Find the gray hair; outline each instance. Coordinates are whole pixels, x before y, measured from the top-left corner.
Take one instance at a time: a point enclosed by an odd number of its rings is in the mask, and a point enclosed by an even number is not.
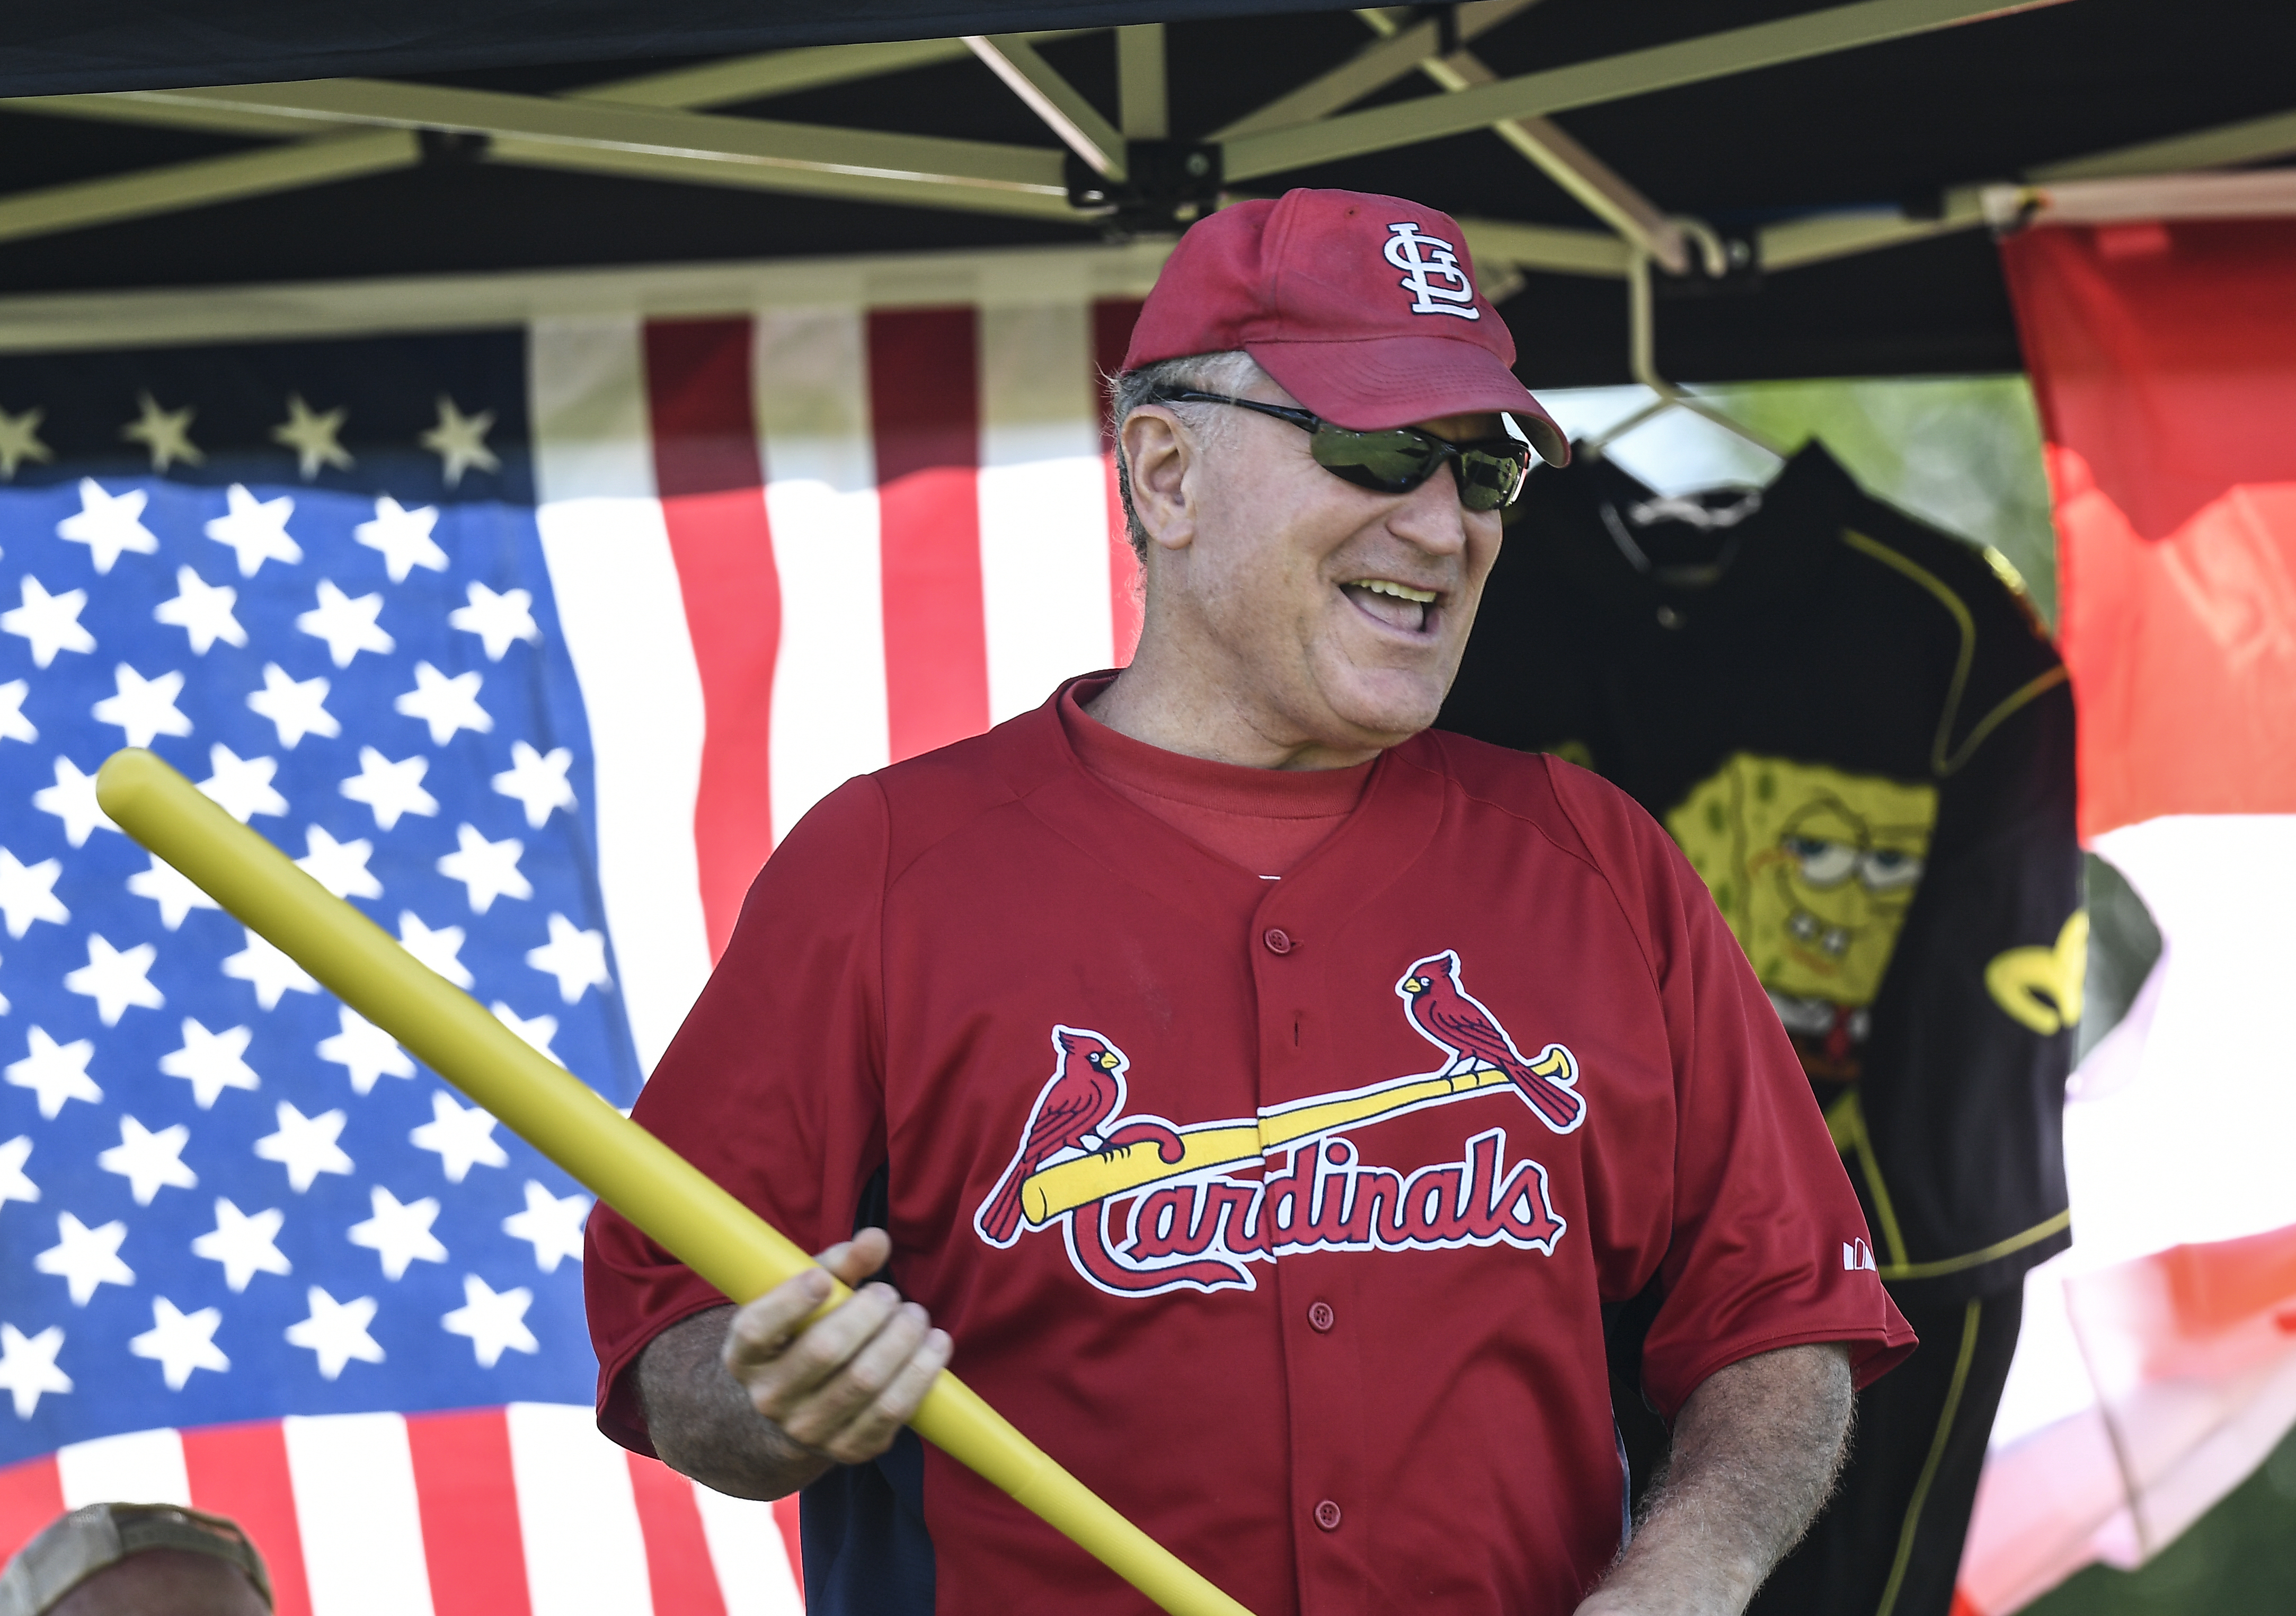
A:
[[[1165,359],[1109,376],[1105,381],[1115,446],[1119,495],[1126,521],[1128,539],[1141,564],[1145,565],[1149,538],[1136,514],[1128,465],[1121,440],[1121,427],[1131,414],[1164,393],[1193,390],[1238,396],[1267,375],[1250,354],[1240,349]],[[1175,403],[1168,406],[1202,441],[1214,441],[1226,424],[1215,414],[1216,406]]]

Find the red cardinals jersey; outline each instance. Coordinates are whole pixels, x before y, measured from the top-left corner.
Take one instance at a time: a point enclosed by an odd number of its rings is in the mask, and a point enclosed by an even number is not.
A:
[[[799,1242],[816,1250],[847,1236],[874,1184],[895,1247],[890,1277],[955,1338],[955,1369],[1065,1466],[1260,1616],[1426,1610],[1562,1616],[1618,1551],[1623,1479],[1611,1421],[1600,1309],[1655,1288],[1663,1298],[1644,1348],[1648,1395],[1670,1414],[1709,1374],[1747,1355],[1800,1342],[1845,1341],[1865,1381],[1912,1346],[1874,1270],[1865,1225],[1789,1043],[1701,882],[1663,833],[1620,792],[1570,766],[1430,732],[1382,755],[1346,824],[1277,882],[1201,849],[1082,767],[1051,704],[977,738],[848,783],[804,820],[759,876],[724,961],[638,1103],[636,1118]],[[808,1489],[808,1598],[840,1609],[839,1578],[899,1578],[907,1612],[1137,1611],[1138,1596],[986,1483],[927,1449],[920,1485],[931,1566],[875,1564],[820,1530]],[[626,1372],[656,1333],[723,1299],[603,1208],[591,1218],[586,1276],[606,1431],[643,1450],[647,1438]],[[852,1518],[849,1489],[839,1530],[877,1543],[884,1527]]]

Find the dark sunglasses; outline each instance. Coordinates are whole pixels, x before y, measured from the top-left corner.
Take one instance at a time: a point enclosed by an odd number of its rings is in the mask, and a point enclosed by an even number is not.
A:
[[[1351,484],[1389,494],[1406,493],[1423,485],[1447,462],[1454,463],[1460,502],[1469,511],[1489,512],[1512,504],[1529,473],[1533,450],[1529,445],[1505,435],[1457,444],[1410,427],[1363,432],[1337,426],[1305,410],[1196,390],[1178,390],[1157,394],[1150,402],[1205,402],[1234,406],[1287,422],[1310,433],[1310,454],[1320,465]]]

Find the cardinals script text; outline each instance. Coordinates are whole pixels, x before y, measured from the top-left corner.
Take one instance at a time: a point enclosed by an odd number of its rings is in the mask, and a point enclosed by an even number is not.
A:
[[[1060,1226],[1075,1271],[1100,1290],[1124,1297],[1257,1286],[1252,1266],[1290,1252],[1324,1250],[1408,1251],[1504,1243],[1551,1255],[1567,1226],[1553,1206],[1545,1165],[1510,1155],[1505,1128],[1489,1127],[1466,1140],[1457,1158],[1404,1169],[1367,1162],[1348,1133],[1422,1109],[1480,1095],[1514,1095],[1551,1133],[1570,1134],[1586,1118],[1575,1058],[1559,1044],[1526,1058],[1495,1016],[1461,986],[1455,949],[1418,959],[1395,985],[1411,1026],[1450,1057],[1439,1070],[1292,1103],[1251,1119],[1177,1127],[1159,1116],[1124,1114],[1130,1059],[1103,1033],[1063,1024],[1052,1030],[1058,1063],[1040,1090],[1019,1148],[974,1217],[975,1231],[992,1247],[1011,1247],[1028,1229]],[[1090,1174],[1090,1187],[1056,1200],[1054,1181]]]

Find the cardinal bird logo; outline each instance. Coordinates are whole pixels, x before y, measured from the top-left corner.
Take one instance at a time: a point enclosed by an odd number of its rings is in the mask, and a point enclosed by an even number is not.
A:
[[[1102,1131],[1125,1103],[1127,1057],[1097,1033],[1056,1025],[1052,1035],[1059,1062],[1040,1094],[1017,1154],[976,1215],[975,1230],[992,1245],[1007,1248],[1018,1238],[1022,1221],[1021,1185],[1055,1155],[1076,1148],[1105,1149]]]
[[[1584,1121],[1585,1099],[1572,1087],[1533,1068],[1491,1013],[1459,985],[1460,957],[1456,950],[1446,950],[1417,960],[1395,987],[1414,1027],[1427,1038],[1451,1053],[1452,1059],[1442,1076],[1478,1063],[1504,1071],[1533,1112],[1555,1133],[1570,1133]]]

